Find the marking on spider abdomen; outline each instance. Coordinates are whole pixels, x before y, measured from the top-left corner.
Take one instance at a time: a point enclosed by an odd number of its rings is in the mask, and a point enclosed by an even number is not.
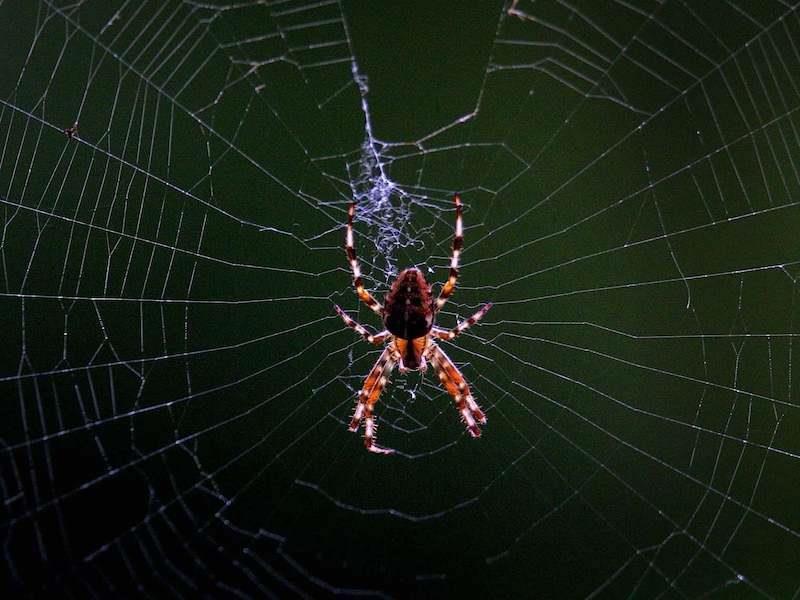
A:
[[[414,339],[425,336],[430,330],[432,326],[432,300],[428,284],[421,272],[414,267],[401,271],[384,300],[384,324],[386,329],[395,336],[407,340]]]

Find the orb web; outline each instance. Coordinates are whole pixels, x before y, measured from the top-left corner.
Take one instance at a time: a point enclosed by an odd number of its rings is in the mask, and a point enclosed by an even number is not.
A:
[[[800,548],[796,366],[800,123],[800,5],[788,2],[537,2],[520,0],[475,6],[385,5],[380,12],[356,2],[127,2],[7,1],[0,4],[0,39],[8,40],[0,72],[0,290],[2,320],[0,454],[3,515],[0,531],[8,591],[25,594],[282,597],[291,595],[528,594],[562,597],[795,596],[800,586],[793,560]],[[464,198],[465,245],[459,287],[436,321],[449,328],[489,300],[495,305],[480,323],[444,347],[466,376],[489,420],[479,441],[467,436],[448,395],[430,375],[395,373],[377,408],[381,442],[399,451],[392,457],[371,456],[347,427],[358,389],[380,351],[362,342],[332,311],[335,302],[373,329],[381,326],[354,294],[343,247],[347,205],[356,200],[355,240],[368,288],[380,299],[400,268],[418,265],[436,288],[447,277],[456,191]]]

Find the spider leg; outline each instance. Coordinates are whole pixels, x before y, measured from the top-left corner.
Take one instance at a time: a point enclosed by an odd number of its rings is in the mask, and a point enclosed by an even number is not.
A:
[[[379,345],[383,344],[391,334],[385,330],[378,333],[373,332],[350,317],[337,305],[333,305],[337,313],[344,321],[347,326],[353,329],[367,341],[372,344]]]
[[[449,276],[447,281],[443,287],[436,302],[436,309],[438,313],[447,300],[454,292],[459,273],[458,267],[459,263],[459,257],[463,247],[463,232],[462,203],[459,194],[455,194],[453,198],[456,208],[456,214],[455,233],[452,246],[452,253]]]
[[[459,322],[455,328],[448,330],[434,326],[431,334],[440,339],[451,340],[459,335],[476,323],[485,315],[492,306],[492,303],[487,303],[478,311],[466,320]]]
[[[351,202],[348,209],[348,220],[346,230],[346,234],[345,247],[347,256],[353,275],[353,283],[358,297],[372,310],[381,316],[383,308],[381,304],[364,288],[359,264],[354,245],[353,222],[355,211],[355,202]]]
[[[373,409],[388,380],[388,376],[397,362],[395,353],[391,347],[386,347],[366,378],[358,397],[356,408],[349,426],[350,431],[357,431],[362,418],[365,424],[364,444],[367,450],[377,453],[390,454],[395,451],[379,446],[375,443],[377,426],[374,421]]]
[[[469,386],[463,376],[455,365],[438,345],[432,339],[429,344],[430,360],[439,377],[441,384],[453,398],[463,421],[470,435],[475,438],[482,434],[478,424],[486,424],[486,418],[471,393]]]

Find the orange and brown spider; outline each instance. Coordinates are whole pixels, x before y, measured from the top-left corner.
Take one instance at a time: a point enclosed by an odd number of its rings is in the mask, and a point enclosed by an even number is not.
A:
[[[398,365],[401,372],[412,370],[426,371],[428,360],[437,372],[440,382],[453,399],[469,434],[473,437],[479,437],[481,433],[478,424],[486,424],[486,418],[472,395],[468,384],[456,366],[438,345],[434,339],[452,340],[482,318],[491,307],[491,303],[487,303],[476,313],[450,330],[440,328],[433,325],[435,316],[455,290],[458,274],[459,256],[463,247],[462,201],[457,193],[454,197],[456,220],[449,277],[435,301],[430,286],[419,269],[407,268],[398,274],[385,298],[383,307],[364,287],[354,246],[353,225],[355,202],[349,205],[345,246],[347,257],[352,270],[354,287],[360,299],[382,319],[385,329],[378,333],[373,333],[347,315],[338,305],[334,307],[347,326],[355,330],[369,343],[387,346],[366,378],[358,397],[356,408],[349,427],[350,431],[357,431],[361,420],[365,423],[364,444],[368,451],[392,454],[393,450],[375,444],[377,426],[374,421],[373,410],[393,368]]]

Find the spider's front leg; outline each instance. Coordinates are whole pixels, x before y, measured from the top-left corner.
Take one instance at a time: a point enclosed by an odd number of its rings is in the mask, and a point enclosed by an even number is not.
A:
[[[462,215],[463,207],[459,193],[455,194],[453,200],[456,207],[456,212],[455,233],[452,245],[452,252],[450,268],[448,280],[443,287],[436,302],[435,308],[438,313],[455,290],[459,274],[459,259],[464,245],[463,230],[463,219]]]
[[[396,352],[389,346],[383,352],[365,380],[358,397],[356,408],[349,427],[350,431],[357,431],[362,418],[365,424],[364,444],[367,450],[378,453],[391,454],[394,450],[379,446],[375,443],[377,426],[374,421],[373,409],[388,381],[388,377],[397,362]]]
[[[345,243],[346,254],[350,265],[353,277],[353,284],[359,299],[378,315],[382,314],[383,307],[364,287],[359,264],[354,244],[353,223],[356,205],[355,202],[351,202],[348,209],[348,220],[346,228]]]
[[[429,358],[437,373],[441,383],[453,398],[469,433],[473,437],[480,437],[481,431],[478,424],[486,424],[486,418],[471,393],[469,386],[463,376],[455,365],[439,346],[432,339],[429,343]]]

